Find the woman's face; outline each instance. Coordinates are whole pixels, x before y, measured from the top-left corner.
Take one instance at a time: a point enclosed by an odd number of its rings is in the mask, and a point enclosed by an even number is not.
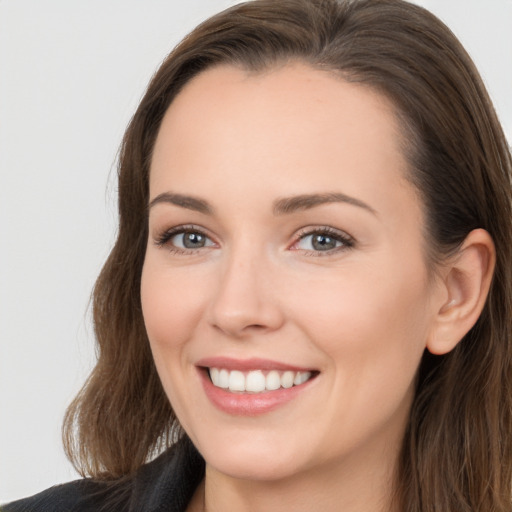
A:
[[[432,329],[440,293],[426,269],[421,203],[406,177],[407,170],[391,105],[384,97],[366,87],[345,82],[331,74],[296,64],[257,74],[226,66],[207,70],[191,81],[171,104],[158,135],[151,164],[149,234],[141,286],[143,313],[153,354],[163,387],[182,425],[211,468],[231,476],[264,480],[281,478],[313,470],[352,469],[354,464],[388,464],[397,454],[411,405],[416,370]]]

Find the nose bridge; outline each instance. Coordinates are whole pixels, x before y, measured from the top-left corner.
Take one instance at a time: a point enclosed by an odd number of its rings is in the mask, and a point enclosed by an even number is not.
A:
[[[282,321],[282,317],[272,283],[272,277],[275,270],[262,245],[253,243],[250,236],[240,239],[225,251],[221,270],[218,277],[216,292],[212,300],[211,309],[211,320],[213,325],[227,334],[234,336],[240,336],[250,331],[257,330],[273,330],[279,327]]]

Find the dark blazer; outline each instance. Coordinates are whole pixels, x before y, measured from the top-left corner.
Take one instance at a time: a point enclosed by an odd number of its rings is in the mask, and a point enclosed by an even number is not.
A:
[[[141,467],[133,477],[107,483],[85,479],[75,481],[53,487],[31,497],[19,500],[0,507],[0,512],[184,512],[196,488],[204,476],[204,461],[186,437],[153,461]]]

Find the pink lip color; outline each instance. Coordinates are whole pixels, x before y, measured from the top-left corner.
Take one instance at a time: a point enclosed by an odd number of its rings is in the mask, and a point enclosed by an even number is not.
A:
[[[254,370],[261,370],[294,371],[296,372],[301,371],[313,371],[312,369],[304,367],[300,367],[266,359],[254,358],[241,360],[225,357],[211,357],[202,359],[195,364],[199,367],[220,368],[231,370],[247,371]]]
[[[270,412],[292,400],[309,387],[314,377],[303,384],[286,389],[282,388],[277,390],[258,393],[236,393],[214,386],[205,367],[214,367],[232,370],[249,371],[254,369],[290,371],[309,371],[305,369],[265,360],[254,359],[241,361],[223,358],[202,359],[197,365],[202,383],[205,393],[214,406],[227,414],[241,416],[255,416]]]

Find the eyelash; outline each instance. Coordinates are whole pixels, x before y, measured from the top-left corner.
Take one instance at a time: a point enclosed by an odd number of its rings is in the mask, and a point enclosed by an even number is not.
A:
[[[293,243],[292,247],[300,243],[301,241],[310,236],[321,235],[332,239],[336,242],[341,242],[340,246],[325,251],[303,250],[306,256],[325,257],[344,251],[348,250],[354,247],[355,241],[352,237],[345,233],[327,226],[316,228],[303,228],[298,234],[297,241]],[[297,251],[301,249],[293,249]]]
[[[329,256],[339,252],[348,250],[354,247],[355,241],[352,237],[345,233],[327,226],[316,228],[304,228],[300,230],[295,241],[291,246],[291,250],[302,250],[304,255],[308,256],[321,257]],[[168,243],[175,236],[181,234],[192,233],[200,235],[211,241],[211,238],[206,231],[194,225],[182,225],[171,228],[165,231],[155,239],[155,244],[159,247],[164,247],[172,253],[179,254],[194,254],[205,247],[195,248],[188,248],[184,249]],[[316,250],[294,249],[292,248],[308,237],[317,235],[322,235],[342,244],[338,247],[322,251]]]
[[[155,239],[155,244],[159,247],[164,247],[172,253],[181,254],[193,254],[203,248],[191,249],[183,249],[168,243],[175,235],[190,233],[198,234],[210,240],[212,239],[206,232],[197,226],[193,225],[182,225],[171,228],[165,231]]]

